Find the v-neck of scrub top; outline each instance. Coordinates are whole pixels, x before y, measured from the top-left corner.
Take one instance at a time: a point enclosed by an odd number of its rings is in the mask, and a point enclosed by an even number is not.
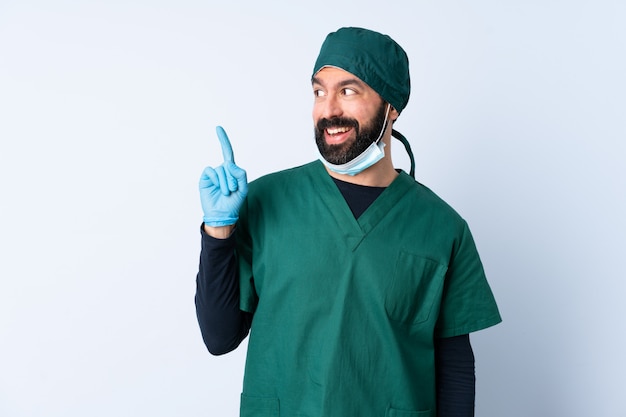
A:
[[[355,218],[348,204],[335,183],[321,162],[312,165],[319,175],[312,175],[315,186],[320,190],[320,198],[335,217],[338,225],[347,234],[349,243],[353,250],[357,249],[360,243],[369,233],[409,191],[415,182],[409,175],[401,171],[391,184],[383,191],[361,215],[358,219]]]
[[[333,182],[336,184],[351,210],[354,216],[358,219],[380,195],[387,187],[378,187],[361,185],[340,180],[336,178],[332,178]]]

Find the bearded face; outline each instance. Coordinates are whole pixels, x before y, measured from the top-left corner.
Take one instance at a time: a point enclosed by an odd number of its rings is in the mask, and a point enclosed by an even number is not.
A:
[[[339,165],[349,162],[365,151],[373,142],[377,141],[384,127],[385,123],[387,108],[387,104],[382,102],[374,117],[362,126],[359,123],[356,119],[343,117],[334,117],[329,119],[323,118],[319,119],[315,126],[315,139],[320,153],[326,161],[332,164]],[[351,130],[355,131],[353,137],[349,140],[336,144],[328,143],[327,138],[331,138],[336,135],[341,135]]]

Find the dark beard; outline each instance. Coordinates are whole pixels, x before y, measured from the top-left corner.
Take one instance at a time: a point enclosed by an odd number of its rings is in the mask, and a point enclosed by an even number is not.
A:
[[[332,164],[341,165],[351,161],[362,153],[377,139],[383,127],[385,120],[387,104],[383,102],[376,115],[369,124],[363,127],[362,132],[357,120],[348,118],[336,117],[329,119],[322,118],[317,123],[315,127],[315,139],[320,153],[326,161]],[[325,140],[324,135],[325,128],[352,127],[356,133],[356,139],[352,142],[345,143],[337,145],[328,145]]]

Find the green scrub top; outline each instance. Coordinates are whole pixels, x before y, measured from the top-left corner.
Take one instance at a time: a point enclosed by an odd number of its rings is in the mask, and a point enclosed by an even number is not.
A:
[[[241,302],[242,310],[254,313],[248,348],[241,405],[241,417],[334,417],[398,417],[435,416],[436,399],[435,382],[434,338],[466,334],[498,323],[501,319],[467,224],[456,212],[431,191],[402,172],[359,218],[355,219],[342,195],[320,162],[316,162],[263,177],[250,184],[248,197],[241,211],[237,231]]]

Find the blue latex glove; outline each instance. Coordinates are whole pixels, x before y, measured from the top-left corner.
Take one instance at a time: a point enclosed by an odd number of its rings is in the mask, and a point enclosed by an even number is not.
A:
[[[233,151],[227,135],[222,127],[218,125],[216,129],[221,145],[224,160],[223,164],[215,168],[207,167],[202,173],[199,184],[199,188],[202,207],[204,214],[204,223],[209,226],[224,226],[231,225],[237,222],[240,208],[248,192],[248,186],[246,172],[235,164]]]

